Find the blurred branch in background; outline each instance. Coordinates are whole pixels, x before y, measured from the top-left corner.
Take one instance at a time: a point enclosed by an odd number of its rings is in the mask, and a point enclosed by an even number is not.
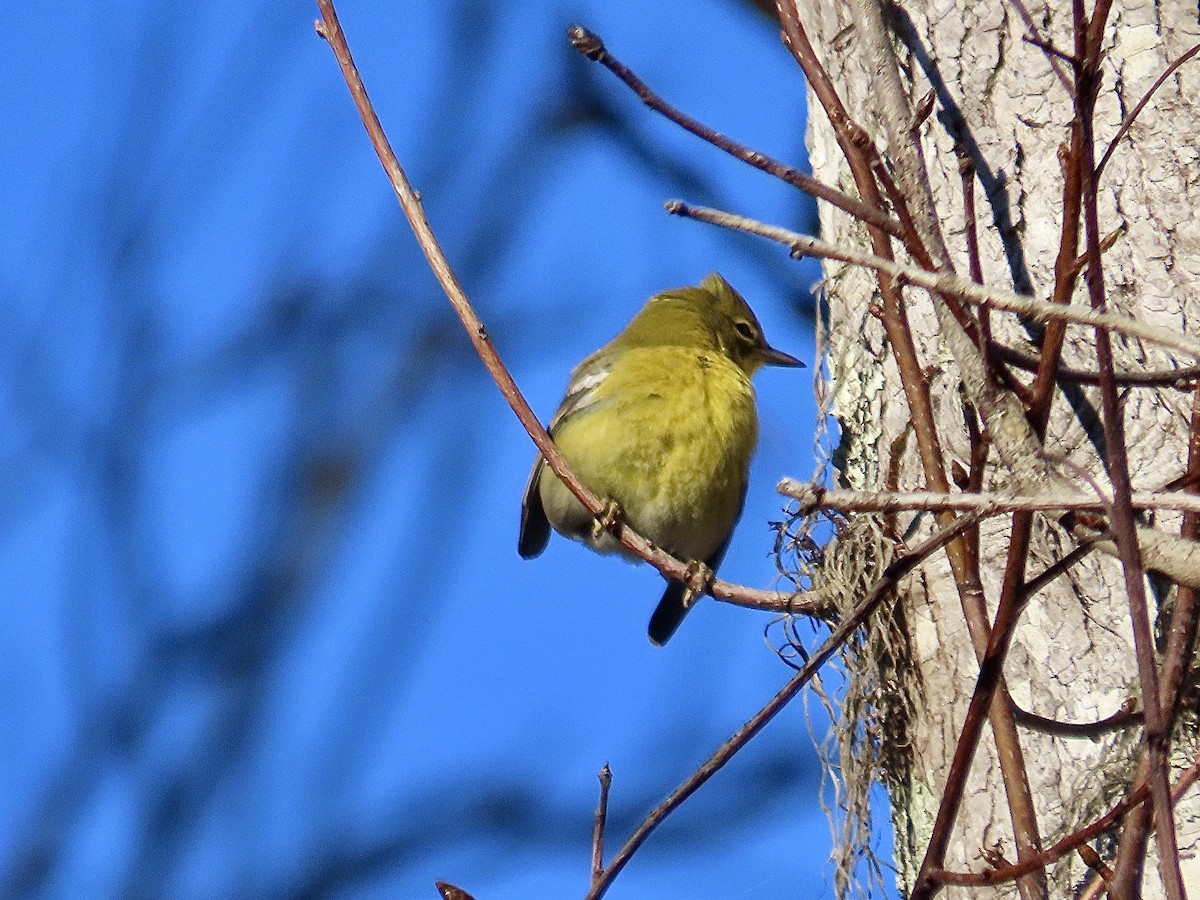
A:
[[[171,3],[97,23],[76,11],[58,35],[71,52],[60,68],[23,62],[41,51],[29,36],[8,65],[58,76],[23,93],[50,107],[60,95],[89,97],[85,117],[62,115],[51,130],[19,129],[0,154],[27,157],[31,182],[44,186],[33,216],[8,216],[17,249],[0,278],[12,321],[0,346],[4,533],[0,538],[0,572],[13,598],[4,614],[7,705],[19,727],[4,744],[7,801],[0,817],[0,895],[75,896],[84,884],[101,896],[327,896],[377,879],[443,866],[448,849],[489,841],[541,855],[589,829],[572,800],[547,794],[535,770],[495,771],[512,753],[483,733],[434,735],[431,744],[480,749],[453,773],[398,755],[415,744],[408,710],[429,698],[423,667],[441,633],[465,627],[447,603],[484,584],[467,545],[486,505],[465,486],[495,481],[493,451],[481,441],[496,402],[361,149],[325,57],[292,4],[268,2],[191,13]],[[488,328],[514,364],[528,367],[580,329],[580,308],[603,307],[616,286],[530,244],[548,228],[572,229],[553,204],[569,190],[612,187],[580,173],[580,156],[602,149],[664,196],[678,192],[720,206],[734,195],[700,152],[686,158],[661,145],[629,104],[612,100],[561,39],[564,17],[532,6],[514,21],[476,0],[461,0],[413,25],[439,42],[400,49],[388,28],[367,56],[395,77],[406,143],[462,278],[492,299]],[[743,799],[804,775],[789,754],[733,775],[708,808],[729,830],[750,830],[773,811]],[[718,238],[772,280],[775,294],[812,304],[794,267],[763,244]],[[633,742],[707,747],[726,726],[679,709],[678,719]],[[623,833],[662,790],[651,771],[625,779],[609,825]],[[649,245],[618,263],[633,273],[657,273],[669,251]],[[660,845],[700,844],[703,826],[681,819]],[[544,54],[513,74],[514,33]],[[499,605],[467,607],[492,628],[503,615]],[[520,859],[491,858],[492,870],[518,870]],[[462,645],[463,667],[484,651]]]

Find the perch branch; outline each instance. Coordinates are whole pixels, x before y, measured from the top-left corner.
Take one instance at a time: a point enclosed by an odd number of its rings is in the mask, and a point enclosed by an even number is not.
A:
[[[486,368],[551,469],[593,515],[601,515],[608,505],[584,485],[566,462],[520,392],[448,262],[425,215],[421,201],[392,150],[357,69],[331,0],[317,0],[323,19],[315,24],[317,33],[329,43],[371,141],[421,249]],[[749,589],[717,579],[708,588],[713,597],[745,607],[821,615],[828,605],[814,592],[800,592],[791,596]],[[690,577],[688,564],[671,556],[622,523],[616,536],[621,543],[657,569],[666,577],[685,582]]]

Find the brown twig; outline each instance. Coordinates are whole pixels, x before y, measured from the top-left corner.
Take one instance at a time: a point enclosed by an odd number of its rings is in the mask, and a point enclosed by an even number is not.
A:
[[[1055,279],[1051,302],[1064,307],[1070,303],[1076,281],[1081,270],[1076,264],[1079,236],[1079,222],[1082,199],[1082,166],[1079,147],[1079,129],[1077,121],[1072,123],[1069,147],[1060,148],[1059,157],[1063,172],[1062,213],[1059,247],[1055,264]],[[1041,351],[1033,388],[1033,401],[1030,407],[1030,422],[1039,435],[1044,435],[1049,419],[1057,374],[1060,367],[1062,348],[1066,333],[1066,320],[1049,321],[1043,335]],[[1016,546],[1023,555],[1027,549],[1028,538],[1026,523],[1020,523],[1021,543],[1010,542],[1010,546]]]
[[[1070,80],[1064,62],[1073,66],[1074,61],[1068,54],[1064,54],[1054,46],[1052,42],[1043,37],[1039,26],[1023,0],[1009,0],[1010,8],[1014,10],[1026,28],[1026,34],[1022,36],[1023,41],[1041,49],[1046,53],[1049,63],[1057,78],[1064,88],[1070,89]]]
[[[371,141],[424,255],[490,375],[552,470],[591,513],[601,516],[610,505],[588,489],[571,469],[524,398],[487,334],[486,328],[461,287],[424,214],[421,201],[392,150],[361,79],[340,26],[332,0],[317,0],[323,19],[315,24],[317,33],[329,42]],[[714,580],[708,590],[714,597],[748,608],[821,614],[828,606],[811,591],[795,597],[743,588],[729,582]],[[620,542],[669,578],[685,582],[690,576],[688,562],[674,558],[622,523],[616,535]]]
[[[664,101],[624,64],[610,53],[599,36],[580,25],[572,25],[567,32],[573,47],[589,59],[600,63],[636,93],[644,104],[691,133],[738,159],[785,182],[817,199],[823,200],[864,222],[880,228],[897,237],[903,236],[902,226],[879,208],[852,197],[831,186],[735,141],[701,123]]]
[[[1111,336],[1105,328],[1095,329],[1097,366],[1101,375],[1100,391],[1105,449],[1104,465],[1113,488],[1111,526],[1120,555],[1129,609],[1145,720],[1143,739],[1149,762],[1148,774],[1160,860],[1159,868],[1168,900],[1183,900],[1185,893],[1179,865],[1173,806],[1170,799],[1169,770],[1170,733],[1166,730],[1167,716],[1160,700],[1159,675],[1146,603],[1144,569],[1131,497],[1132,491],[1128,461],[1123,414],[1115,381]],[[1095,159],[1094,112],[1101,81],[1100,68],[1101,46],[1110,0],[1096,0],[1091,19],[1085,23],[1082,0],[1073,2],[1077,60],[1075,101],[1081,138],[1081,161],[1083,177],[1083,218],[1088,264],[1084,276],[1093,310],[1106,312],[1107,302],[1101,252]],[[1123,833],[1111,891],[1116,898],[1134,897],[1138,886],[1145,843],[1145,828],[1135,827]]]
[[[1059,737],[1078,739],[1094,739],[1118,730],[1141,725],[1144,718],[1140,710],[1133,709],[1128,701],[1118,711],[1103,719],[1086,723],[1069,723],[1043,716],[1023,709],[1014,703],[1013,708],[1015,719],[1021,726],[1041,733]]]
[[[1095,180],[1098,182],[1106,165],[1114,152],[1117,145],[1128,131],[1146,105],[1161,86],[1178,68],[1191,59],[1200,51],[1200,42],[1192,47],[1168,66],[1143,96],[1128,115],[1110,142],[1095,170]]]
[[[1121,386],[1144,387],[1182,386],[1200,379],[1200,365],[1176,369],[1140,372],[1122,371],[1114,373],[1115,381]],[[1012,366],[1031,372],[1038,372],[1043,358],[1025,353],[1018,349],[994,342],[989,345],[989,352]],[[1067,367],[1060,364],[1053,371],[1053,378],[1060,383],[1067,382],[1083,385],[1099,385],[1100,372]]]
[[[939,531],[908,552],[889,563],[880,578],[853,612],[839,623],[829,636],[779,692],[732,736],[700,767],[647,816],[605,870],[599,882],[593,884],[585,900],[599,900],[615,878],[654,830],[676,809],[728,762],[789,703],[845,641],[865,622],[901,579],[932,554],[978,523],[977,516],[967,515],[956,519],[949,527]]]
[[[977,284],[983,284],[983,278],[978,239],[975,199],[975,184],[976,168],[965,148],[957,142],[954,148],[957,157],[961,182],[965,229],[965,239],[968,261],[969,276]],[[985,340],[988,338],[985,332]]]
[[[873,269],[894,281],[912,284],[934,293],[952,295],[971,305],[988,304],[1038,322],[1060,321],[1100,328],[1150,341],[1200,360],[1200,341],[1179,332],[1146,323],[1125,315],[1099,312],[1082,306],[1056,304],[1013,293],[984,288],[956,275],[945,273],[932,273],[866,252],[833,244],[823,240],[729,212],[688,204],[681,200],[668,200],[664,206],[669,213],[761,236],[786,246],[795,257],[810,256],[840,261]]]
[[[1200,591],[1193,587],[1180,585],[1172,611],[1166,649],[1164,653],[1159,697],[1167,719],[1164,726],[1170,734],[1179,711],[1185,677],[1193,658],[1200,608]],[[1200,390],[1194,390],[1187,473],[1179,481],[1185,490],[1197,492],[1200,473]],[[1188,511],[1184,516],[1181,531],[1181,538],[1193,540],[1200,538],[1200,515]],[[1139,844],[1144,840],[1143,833],[1148,832],[1149,818],[1143,810],[1137,821],[1126,824],[1127,832],[1135,836]],[[1120,869],[1120,888],[1124,888],[1134,876],[1135,859]],[[1097,897],[1103,884],[1113,880],[1110,876],[1094,882],[1081,897]],[[1149,765],[1144,756],[1139,763],[1136,782],[1143,782]]]
[[[908,216],[909,198],[895,187],[885,166],[872,166],[876,151],[861,129],[852,123],[824,67],[819,63],[794,4],[779,2],[778,7],[786,43],[805,73],[811,89],[824,109],[862,197],[879,205],[879,178],[886,187],[905,226],[905,246],[923,268],[953,272],[932,213],[926,180],[923,192],[914,189],[911,195],[921,215]],[[941,441],[933,415],[928,381],[919,363],[900,287],[897,279],[877,278],[883,300],[881,317],[912,417],[918,452],[928,487],[934,491],[949,492]],[[991,710],[994,735],[999,746],[1015,831],[1022,856],[1039,845],[1031,798],[1020,757],[1017,733],[1007,706],[1000,702]],[[947,546],[946,552],[976,651],[981,655],[988,641],[988,618],[977,561],[970,552],[972,540],[965,538]],[[936,307],[940,321],[946,313],[943,329],[957,329],[978,347],[983,344],[977,327],[955,297],[940,294]],[[895,75],[890,41],[880,37],[879,28],[871,32],[878,41],[880,53],[868,51],[871,70],[887,79]],[[892,261],[894,256],[887,236],[875,228],[869,230],[874,257]],[[908,163],[915,116],[909,115],[903,125],[905,147],[893,141],[890,149]],[[898,180],[908,188],[914,180],[913,167],[905,165]],[[952,512],[938,513],[938,523],[944,527],[952,520]],[[868,30],[858,21],[860,38]],[[867,13],[875,16],[879,10],[872,6]],[[1044,887],[1031,896],[1044,896]],[[1043,875],[1033,877],[1044,885]]]
[[[1107,883],[1112,877],[1113,873],[1110,867],[1106,864],[1095,850],[1090,845],[1084,844],[1077,848],[1077,852],[1083,862],[1091,869],[1096,871],[1101,880]]]
[[[990,723],[1019,859],[1026,859],[1041,851],[1040,831],[1019,735],[1013,719],[1002,669],[1010,638],[1022,605],[1015,593],[998,605],[995,622],[989,621],[977,564],[965,581],[962,572],[954,572],[975,654],[980,661],[981,675],[969,708],[912,894],[916,898],[933,894],[922,883],[922,876],[930,867],[942,865],[957,813],[965,792],[967,771],[974,757],[985,716]],[[928,247],[942,271],[953,274],[920,143],[906,126],[907,92],[902,84],[893,39],[884,20],[881,5],[873,0],[851,0],[861,51],[868,62],[876,108],[888,139],[888,151],[908,200],[920,214],[915,219],[924,246]],[[1000,457],[1022,484],[1017,466],[1027,466],[1032,460],[1019,459],[1040,448],[1032,435],[1012,441],[1007,425],[1022,407],[1015,399],[1023,397],[1021,387],[1001,365],[997,374],[985,347],[990,341],[989,305],[982,304],[977,332],[965,326],[956,301],[943,294],[934,295],[934,310],[944,341],[958,367],[969,407],[986,425]],[[1044,871],[1035,871],[1018,881],[1018,889],[1024,900],[1045,900],[1049,889]],[[973,223],[973,185],[964,178],[964,206],[969,225]],[[971,280],[977,283],[983,280],[977,264]],[[1008,382],[1008,391],[998,390],[997,381]]]
[[[1074,65],[1076,59],[1069,54],[1057,48],[1050,42],[1034,34],[1027,34],[1022,36],[1023,41],[1042,50],[1049,55],[1057,59],[1068,63]]]
[[[993,885],[1011,881],[1026,873],[1052,864],[1077,848],[1110,830],[1132,810],[1144,803],[1149,798],[1149,789],[1142,783],[1130,795],[1117,803],[1109,812],[1051,845],[1035,858],[1027,859],[1004,869],[994,869],[978,873],[937,870],[930,873],[933,878],[943,885],[978,886]],[[1200,777],[1200,759],[1191,765],[1179,778],[1172,790],[1173,798],[1181,797]]]
[[[967,397],[965,388],[960,381],[959,388],[962,415],[969,442],[969,467],[965,484],[960,485],[960,489],[972,493],[981,493],[985,480],[989,453],[991,444],[983,432],[978,412]],[[975,529],[969,536],[972,570],[979,570],[982,561],[981,546],[982,537],[980,529]]]
[[[1026,594],[1015,594],[1007,598],[1001,597],[980,664],[980,669],[960,731],[927,848],[910,895],[915,900],[932,897],[940,886],[940,879],[933,875],[943,864],[954,822],[965,791],[968,773],[974,759],[984,722],[997,704],[1003,703],[1011,715],[1011,700],[1003,686],[1003,666],[1016,625],[1027,599]],[[1038,878],[1038,883],[1027,888],[1029,892],[1045,893],[1045,873],[1039,866],[1022,873]],[[1038,857],[1041,847],[1025,846],[1020,854],[1022,863]]]
[[[1039,575],[1023,584],[1021,588],[1021,596],[1027,601],[1046,587],[1054,580],[1083,559],[1092,551],[1093,547],[1090,543],[1083,543],[1073,549],[1063,557],[1043,570]]]
[[[592,847],[592,859],[591,884],[594,889],[603,876],[604,869],[603,860],[605,829],[606,825],[609,794],[612,780],[612,771],[606,762],[598,774],[598,778],[600,786],[597,806],[594,818],[594,825]]]
[[[816,54],[794,4],[779,1],[777,5],[786,45],[803,70],[811,90],[825,111],[861,196],[872,205],[883,206],[879,183],[895,188],[885,166],[878,163],[879,155],[864,130],[851,119],[829,75]],[[881,319],[909,408],[921,466],[929,489],[948,493],[950,489],[928,381],[918,357],[899,280],[892,278],[877,278],[877,285],[883,301]],[[977,571],[972,565],[969,539],[949,543],[945,551],[975,636],[986,628],[986,615]],[[927,250],[923,235],[908,213],[906,198],[897,190],[891,190],[904,228],[904,244],[920,265],[933,269],[935,261]],[[893,251],[888,235],[878,228],[868,228],[874,258],[894,260]],[[947,527],[954,516],[950,512],[938,513],[938,526]],[[953,313],[966,331],[968,317],[962,308]],[[909,116],[905,130],[911,135],[915,117]],[[667,210],[681,211],[682,207],[671,202]],[[958,304],[948,303],[944,308],[951,309]]]
[[[976,511],[984,518],[1019,511],[1061,511],[1066,510],[1104,512],[1111,501],[1106,498],[1089,497],[1083,494],[1058,494],[1048,492],[1035,496],[1005,496],[993,493],[943,493],[924,491],[899,492],[828,489],[820,485],[784,478],[777,485],[777,492],[799,501],[799,512],[804,513],[819,508],[834,509],[844,512],[866,512],[893,513],[899,511],[926,510]],[[1166,509],[1200,513],[1200,494],[1178,492],[1170,493],[1138,492],[1130,496],[1135,509]]]
[[[1111,249],[1125,232],[1126,227],[1123,223],[1120,227],[1114,229],[1107,234],[1100,243],[1100,249],[1103,254]],[[1086,252],[1077,257],[1075,262],[1074,269],[1076,274],[1082,273],[1086,269],[1088,262],[1088,258]]]
[[[1191,665],[1194,653],[1196,633],[1200,618],[1200,591],[1189,587],[1180,587],[1172,611],[1166,649],[1164,653],[1161,686],[1164,693],[1161,699],[1171,718],[1172,724],[1182,698],[1185,676]],[[1200,496],[1200,432],[1200,390],[1194,390],[1189,445],[1188,467],[1183,480],[1189,482],[1184,489],[1194,496]],[[1181,530],[1181,538],[1200,541],[1200,513],[1189,511],[1184,514]]]

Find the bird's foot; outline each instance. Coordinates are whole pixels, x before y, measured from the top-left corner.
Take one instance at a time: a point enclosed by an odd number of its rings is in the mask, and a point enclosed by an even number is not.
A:
[[[621,527],[623,515],[619,505],[613,500],[607,499],[603,510],[593,519],[591,535],[594,541],[601,539],[606,532],[616,537]]]
[[[685,585],[687,589],[683,595],[683,604],[685,609],[690,608],[700,596],[708,592],[715,577],[713,570],[703,562],[695,560],[688,561]]]

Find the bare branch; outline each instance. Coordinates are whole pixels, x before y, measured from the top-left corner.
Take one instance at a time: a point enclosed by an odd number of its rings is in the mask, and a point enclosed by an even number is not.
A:
[[[1200,589],[1200,542],[1169,534],[1144,526],[1137,525],[1134,529],[1144,567],[1161,574],[1177,584]],[[1113,540],[1101,539],[1094,542],[1095,549],[1114,557],[1121,558],[1116,544]],[[1086,529],[1080,526],[1075,530],[1077,535],[1086,534]]]
[[[1112,313],[1100,313],[1080,306],[1055,304],[1016,294],[984,288],[956,275],[930,272],[850,248],[840,247],[816,238],[725,211],[690,205],[680,200],[670,200],[664,205],[669,213],[762,236],[787,246],[795,257],[810,256],[840,261],[872,269],[900,282],[912,284],[936,294],[946,294],[973,305],[987,305],[1015,313],[1036,322],[1063,321],[1100,328],[1150,341],[1200,359],[1200,342],[1182,333],[1147,324],[1128,316]]]
[[[597,900],[605,894],[611,883],[649,836],[668,816],[714,775],[781,711],[812,678],[820,668],[858,628],[862,626],[901,579],[931,555],[978,523],[977,516],[967,515],[955,520],[950,527],[941,530],[889,564],[881,577],[851,614],[841,621],[822,645],[811,654],[803,666],[771,700],[732,736],[698,769],[649,814],[613,859],[598,882],[594,882],[585,900]]]
[[[593,888],[597,885],[604,873],[603,857],[605,830],[607,818],[608,800],[612,779],[612,772],[607,762],[598,773],[598,778],[600,786],[597,806],[594,818],[594,824],[592,848],[592,864],[591,883]]]
[[[1050,865],[1089,841],[1105,833],[1118,823],[1132,810],[1144,803],[1149,797],[1149,788],[1143,782],[1129,796],[1118,803],[1107,813],[1088,825],[1059,840],[1036,857],[1002,869],[991,869],[979,873],[957,872],[939,870],[929,873],[938,883],[948,885],[979,886],[999,884],[1012,880],[1027,872]],[[1180,777],[1172,789],[1172,798],[1178,800],[1200,777],[1200,761],[1195,761]]]
[[[1183,900],[1185,893],[1179,865],[1173,806],[1170,801],[1169,752],[1171,736],[1166,726],[1168,718],[1160,699],[1158,666],[1148,612],[1144,574],[1143,529],[1137,525],[1131,501],[1132,490],[1123,413],[1115,380],[1111,333],[1097,326],[1095,337],[1105,444],[1104,466],[1114,490],[1109,518],[1122,565],[1144,713],[1143,751],[1149,759],[1149,776],[1159,853],[1159,868],[1168,900]],[[1095,160],[1095,105],[1101,81],[1102,40],[1111,0],[1096,0],[1091,19],[1083,28],[1081,2],[1074,6],[1077,67],[1074,98],[1080,130],[1083,183],[1083,214],[1087,261],[1084,277],[1093,310],[1103,314],[1108,307],[1102,257]],[[1139,879],[1141,865],[1132,858],[1144,856],[1145,834],[1140,827],[1127,831],[1122,837],[1112,894],[1117,897],[1132,896],[1131,889]]]
[[[1098,499],[1078,493],[1063,494],[1047,493],[1034,496],[1010,496],[994,493],[963,493],[860,491],[826,489],[821,486],[785,478],[778,483],[776,491],[799,501],[801,511],[819,508],[829,508],[847,512],[873,512],[888,513],[907,510],[934,510],[975,511],[986,517],[1019,511],[1086,511],[1105,512],[1110,501],[1105,498]],[[1192,493],[1175,493],[1135,492],[1131,498],[1135,508],[1180,510],[1200,514],[1200,495]]]
[[[1149,387],[1177,386],[1182,389],[1189,383],[1200,379],[1200,365],[1176,369],[1140,372],[1134,371],[1114,371],[1114,378],[1119,385]],[[1041,372],[1041,358],[998,343],[989,343],[989,352],[1010,365],[1032,372]],[[1074,383],[1084,385],[1099,385],[1100,377],[1098,372],[1069,367],[1059,364],[1049,372],[1053,381]]]
[[[654,92],[631,70],[610,53],[599,36],[580,25],[574,25],[567,30],[572,46],[588,58],[602,64],[638,95],[644,104],[688,131],[736,158],[789,184],[817,199],[825,201],[862,221],[880,228],[897,237],[903,236],[902,226],[879,209],[778,161],[738,143],[706,126],[667,103]]]
[[[1092,740],[1117,730],[1142,725],[1143,716],[1132,701],[1126,701],[1118,711],[1103,719],[1088,723],[1074,723],[1064,722],[1039,715],[1022,709],[1014,704],[1014,715],[1018,724],[1026,728],[1043,733],[1061,737]]]
[[[1200,42],[1191,48],[1170,64],[1147,91],[1126,117],[1118,131],[1113,137],[1101,159],[1095,169],[1095,180],[1098,182],[1106,165],[1120,142],[1146,105],[1161,86],[1178,68],[1191,59],[1200,51]]]

